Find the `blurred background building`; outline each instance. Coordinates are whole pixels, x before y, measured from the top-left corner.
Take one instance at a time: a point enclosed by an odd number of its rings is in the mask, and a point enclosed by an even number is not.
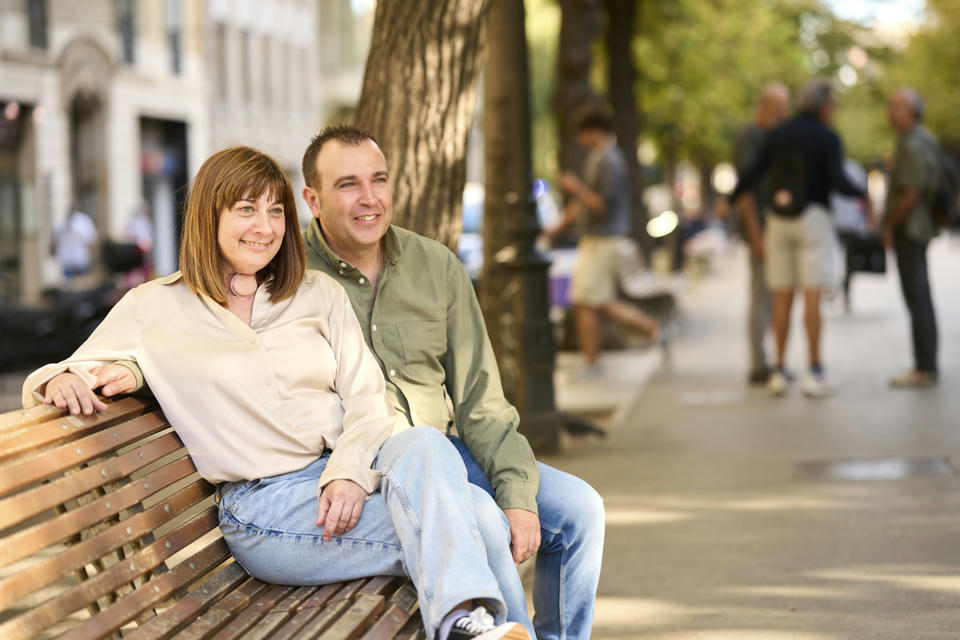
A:
[[[350,112],[359,95],[372,18],[371,3],[345,0],[1,0],[0,5],[0,299],[26,304],[38,299],[45,288],[58,285],[59,271],[51,255],[52,234],[72,206],[90,214],[102,238],[124,239],[128,223],[143,202],[152,217],[154,267],[159,276],[175,270],[184,188],[204,158],[218,148],[239,143],[258,147],[275,156],[299,189],[301,153],[310,136],[326,121]]]

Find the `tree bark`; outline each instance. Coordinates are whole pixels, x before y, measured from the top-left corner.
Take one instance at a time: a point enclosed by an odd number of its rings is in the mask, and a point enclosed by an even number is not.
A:
[[[393,186],[394,220],[397,224],[437,240],[455,250],[462,227],[462,197],[465,179],[466,146],[476,99],[477,82],[482,63],[481,50],[490,0],[378,0],[362,90],[355,118],[356,124],[369,130],[377,139],[386,156]]]
[[[633,235],[649,262],[650,238],[646,232],[647,212],[643,202],[644,181],[640,164],[637,157],[637,147],[640,129],[636,92],[637,72],[631,47],[632,40],[638,32],[638,0],[606,0],[608,23],[606,38],[608,91],[613,111],[613,119],[619,147],[627,161],[630,178]]]
[[[559,41],[557,81],[554,96],[554,104],[560,131],[559,165],[562,169],[577,172],[582,168],[585,152],[577,145],[574,119],[577,109],[586,104],[599,101],[597,96],[590,84],[590,72],[592,61],[592,46],[598,30],[602,0],[560,0],[562,15]]]
[[[500,369],[505,395],[517,408],[521,416],[520,428],[538,453],[548,453],[558,449],[559,417],[555,410],[552,377],[554,362],[552,331],[548,316],[547,271],[550,262],[535,249],[535,240],[540,231],[532,187],[531,142],[527,46],[525,36],[523,3],[516,0],[491,0],[487,64],[484,80],[484,148],[485,170],[484,231],[484,268],[481,286],[481,301]]]

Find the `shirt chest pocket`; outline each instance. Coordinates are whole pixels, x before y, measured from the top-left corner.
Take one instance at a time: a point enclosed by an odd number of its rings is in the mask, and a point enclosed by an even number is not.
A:
[[[398,324],[398,331],[400,339],[400,346],[404,363],[408,365],[425,366],[432,368],[441,368],[440,364],[445,354],[446,348],[446,334],[444,322],[435,321],[407,321]]]

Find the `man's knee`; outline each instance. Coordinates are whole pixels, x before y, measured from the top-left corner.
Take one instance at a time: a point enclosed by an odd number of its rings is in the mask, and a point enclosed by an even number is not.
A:
[[[444,459],[448,457],[452,460],[460,461],[460,457],[455,448],[441,431],[433,427],[427,426],[416,426],[405,430],[389,438],[384,444],[381,451],[381,457],[393,458],[407,456],[413,456],[422,459],[437,456]]]
[[[504,512],[489,495],[479,487],[471,486],[475,515],[478,528],[487,545],[498,544],[509,546],[510,536],[509,522]]]
[[[569,533],[578,532],[588,535],[604,530],[605,514],[603,499],[593,487],[578,477],[546,468],[541,465],[541,491],[537,498],[541,513],[541,522],[545,528],[563,529]]]

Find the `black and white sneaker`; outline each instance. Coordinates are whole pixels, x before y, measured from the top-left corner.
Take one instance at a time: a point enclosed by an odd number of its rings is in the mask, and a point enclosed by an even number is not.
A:
[[[471,612],[455,619],[444,640],[531,640],[527,631],[521,624],[509,622],[496,626],[493,616],[483,607],[478,607]]]

